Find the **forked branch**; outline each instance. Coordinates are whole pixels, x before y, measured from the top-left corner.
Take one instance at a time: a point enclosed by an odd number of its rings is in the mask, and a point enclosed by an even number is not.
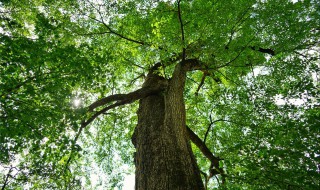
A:
[[[159,85],[154,85],[156,86],[148,87],[144,87],[133,92],[126,94],[119,94],[111,95],[107,97],[101,99],[91,104],[88,108],[89,112],[93,112],[96,108],[103,106],[108,105],[105,107],[98,111],[94,112],[94,113],[89,119],[81,121],[81,125],[72,143],[70,156],[69,157],[66,163],[65,169],[64,172],[68,169],[68,166],[72,158],[74,153],[74,149],[77,141],[84,128],[87,126],[99,116],[103,114],[109,110],[123,105],[129,104],[135,101],[148,96],[159,92],[163,90],[163,86]],[[112,104],[109,103],[115,102]]]
[[[108,31],[105,31],[96,33],[80,34],[83,35],[88,35],[93,34],[91,35],[100,34],[111,34],[119,37],[120,38],[125,40],[128,41],[142,45],[145,45],[145,42],[134,39],[124,35],[111,28],[104,20],[103,17],[104,17],[100,9],[101,8],[98,8],[89,1],[86,2],[89,3],[90,7],[91,7],[96,11],[100,18],[98,19],[92,16],[90,16],[85,12],[83,10],[79,9],[78,10],[82,15],[103,25],[107,30]]]
[[[218,157],[213,155],[213,154],[202,140],[187,126],[187,128],[188,136],[193,143],[198,147],[205,157],[207,157],[216,168],[219,168],[219,161],[222,160],[222,159]]]
[[[225,178],[225,174],[223,168],[222,169],[219,165],[219,161],[222,160],[222,159],[218,157],[213,155],[213,154],[202,140],[187,126],[186,126],[189,139],[198,147],[205,157],[209,159],[211,163],[209,171],[210,171],[210,173],[206,180],[207,181],[212,177],[218,174],[219,174],[222,176],[222,180],[224,184]]]

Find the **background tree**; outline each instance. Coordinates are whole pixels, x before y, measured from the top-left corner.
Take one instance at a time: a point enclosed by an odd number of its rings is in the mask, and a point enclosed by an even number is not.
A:
[[[319,189],[319,49],[319,2],[315,0],[295,1],[274,0],[260,1],[249,0],[211,1],[200,0],[156,1],[140,0],[118,1],[73,1],[13,0],[1,1],[0,76],[0,154],[2,189],[21,189],[28,186],[34,189],[89,189],[121,187],[122,176],[131,170],[122,166],[136,164],[136,189],[225,189]]]

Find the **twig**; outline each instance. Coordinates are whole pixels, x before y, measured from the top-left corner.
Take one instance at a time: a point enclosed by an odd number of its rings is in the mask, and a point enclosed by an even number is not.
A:
[[[220,119],[213,121],[212,120],[211,114],[209,117],[210,119],[210,123],[206,132],[205,135],[203,142],[205,143],[209,132],[213,124],[217,122],[223,121],[227,121],[229,120]]]
[[[145,43],[141,41],[136,40],[125,36],[117,32],[112,29],[111,28],[110,26],[105,23],[105,22],[95,18],[91,17],[87,15],[84,15],[91,19],[96,21],[102,24],[108,29],[109,33],[113,34],[121,38],[122,39],[124,39],[128,41],[142,45],[145,45]]]
[[[221,186],[220,182],[217,176],[215,176],[215,177],[217,181],[219,186]]]
[[[228,66],[238,58],[248,46],[251,42],[251,40],[252,42],[254,38],[252,38],[252,39],[248,41],[248,42],[241,50],[235,57],[228,62],[223,65],[213,68],[212,69],[216,70],[220,68],[222,68]]]
[[[117,32],[110,27],[103,19],[103,17],[100,10],[98,9],[93,5],[89,2],[89,3],[92,8],[96,10],[100,17],[100,19],[95,18],[90,16],[86,14],[81,10],[79,8],[79,13],[80,11],[81,15],[93,20],[99,23],[100,23],[107,28],[108,31],[104,32],[102,32],[103,34],[108,33],[115,35],[119,37],[128,41],[142,45],[145,45],[145,43],[141,41],[130,38],[123,35]]]
[[[228,43],[225,46],[225,47],[227,50],[230,44],[233,39],[233,36],[236,31],[237,33],[237,30],[235,28],[242,25],[250,16],[249,16],[245,18],[244,18],[245,16],[251,8],[252,7],[248,7],[241,16],[236,22],[231,29],[231,32]]]
[[[1,190],[5,190],[6,186],[10,183],[8,182],[10,175],[11,177],[11,174],[13,167],[11,166],[5,178],[5,181],[4,182]]]

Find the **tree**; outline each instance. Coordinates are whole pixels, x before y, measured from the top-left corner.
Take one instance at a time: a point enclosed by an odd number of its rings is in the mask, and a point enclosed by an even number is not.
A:
[[[135,189],[319,189],[319,68],[319,3],[313,0],[297,1],[271,0],[263,1],[245,0],[216,1],[196,0],[156,1],[140,0],[118,1],[70,1],[14,0],[1,2],[0,97],[0,158],[3,174],[2,189],[15,189],[30,186],[34,189],[51,189],[110,188],[121,187],[121,165],[135,163]],[[93,183],[90,171],[99,167],[107,174],[101,184]]]

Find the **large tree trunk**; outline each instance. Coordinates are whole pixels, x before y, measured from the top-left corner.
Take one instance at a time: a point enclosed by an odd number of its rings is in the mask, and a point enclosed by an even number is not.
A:
[[[185,190],[200,190],[204,189],[199,170],[197,166],[196,161],[192,152],[190,142],[186,130],[185,107],[183,97],[183,92],[184,88],[186,71],[183,69],[182,64],[178,64],[174,72],[172,77],[169,81],[152,73],[149,73],[143,87],[158,85],[163,85],[163,92],[151,95],[140,100],[138,115],[138,124],[136,128],[132,139],[133,143],[136,148],[135,159],[136,173],[135,190],[174,190],[178,189]]]

